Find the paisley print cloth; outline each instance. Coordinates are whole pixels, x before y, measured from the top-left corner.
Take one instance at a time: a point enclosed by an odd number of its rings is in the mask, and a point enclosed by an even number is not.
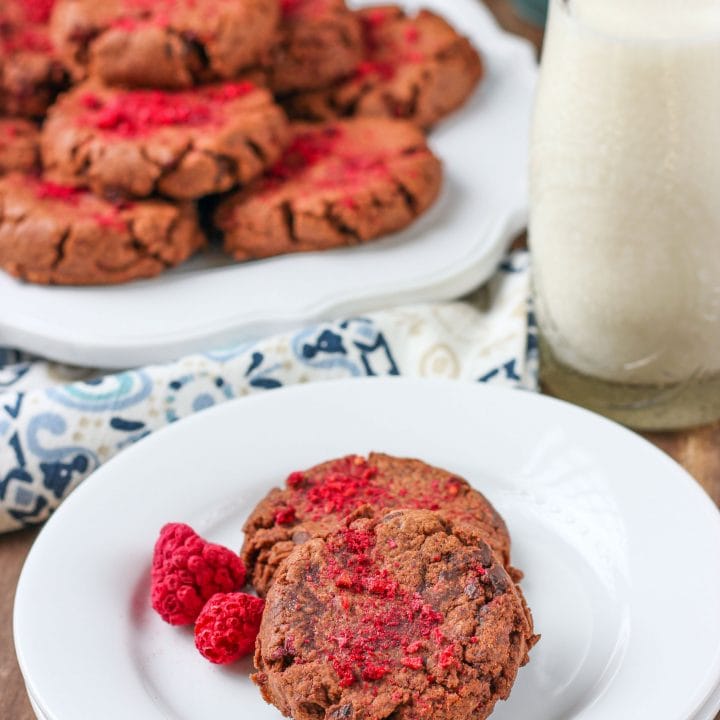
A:
[[[10,349],[0,348],[0,532],[43,522],[70,492],[101,464],[161,427],[228,400],[297,383],[340,378],[397,375],[454,379],[536,389],[537,355],[534,321],[529,304],[529,257],[524,251],[509,255],[491,281],[464,301],[406,306],[357,317],[350,317],[267,338],[261,342],[186,357],[171,363],[105,375],[93,369],[62,366]]]

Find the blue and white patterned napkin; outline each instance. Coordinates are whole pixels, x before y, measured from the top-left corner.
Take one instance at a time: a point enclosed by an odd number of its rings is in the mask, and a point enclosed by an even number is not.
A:
[[[452,378],[537,389],[537,356],[534,323],[529,306],[529,255],[520,251],[510,254],[490,283],[460,302],[407,306],[304,328],[294,332],[273,336],[255,344],[190,356],[171,363],[106,375],[95,370],[63,366],[0,347],[0,533],[43,522],[70,492],[101,464],[161,427],[227,400],[296,383],[348,377],[397,375]]]

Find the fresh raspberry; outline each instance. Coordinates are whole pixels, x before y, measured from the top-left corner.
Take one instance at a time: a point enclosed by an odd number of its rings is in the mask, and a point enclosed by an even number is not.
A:
[[[265,602],[260,598],[243,593],[215,594],[207,603],[199,615],[195,628],[195,643],[197,648],[204,657],[216,664],[227,664],[253,652],[257,635],[259,630]]]
[[[164,526],[156,543],[153,557],[151,590],[152,606],[165,621],[173,625],[186,625],[194,622],[208,599],[217,593],[234,591],[244,586],[246,578],[245,566],[239,556],[227,548],[205,541],[187,525],[180,523],[171,523]]]

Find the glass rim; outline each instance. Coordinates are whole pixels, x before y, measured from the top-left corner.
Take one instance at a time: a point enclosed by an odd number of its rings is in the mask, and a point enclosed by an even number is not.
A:
[[[660,45],[670,46],[677,45],[698,45],[710,42],[720,42],[720,12],[718,16],[718,30],[711,30],[700,33],[691,33],[674,36],[647,36],[617,33],[610,30],[599,27],[585,19],[579,17],[573,11],[572,5],[575,0],[549,0],[548,24],[555,12],[559,12],[582,31],[600,38],[621,44],[631,43],[635,44]]]

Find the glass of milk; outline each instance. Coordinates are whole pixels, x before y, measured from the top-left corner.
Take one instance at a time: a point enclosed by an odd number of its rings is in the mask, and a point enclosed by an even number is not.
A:
[[[603,413],[639,429],[667,429],[691,426],[720,417],[720,0],[551,0],[532,141],[530,242],[534,261],[536,306],[540,327],[543,382],[552,393]]]

